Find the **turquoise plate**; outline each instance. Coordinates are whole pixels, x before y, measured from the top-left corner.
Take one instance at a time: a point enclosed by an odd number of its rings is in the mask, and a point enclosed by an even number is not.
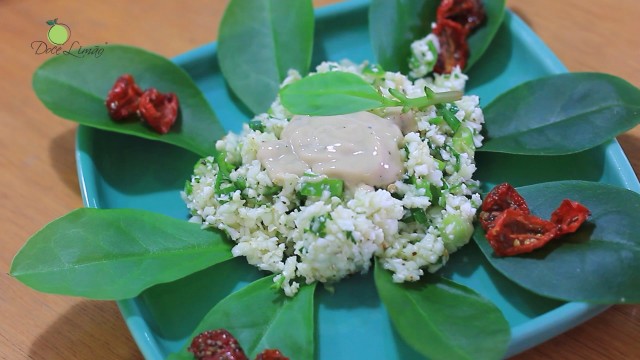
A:
[[[82,194],[86,206],[105,208],[143,208],[186,220],[188,214],[179,194],[197,159],[193,153],[165,144],[80,126],[78,131],[76,156]],[[135,298],[118,302],[123,316],[144,356],[148,359],[162,359],[182,346],[198,322],[215,303],[231,292],[264,275],[244,263],[243,259],[235,259],[174,282],[153,287]],[[406,346],[392,328],[369,275],[350,277],[338,284],[332,294],[319,287],[316,304],[316,359],[413,359],[421,357]],[[599,313],[606,307],[573,302],[567,303],[540,297],[514,284],[495,271],[484,259],[476,245],[472,243],[453,256],[451,262],[443,271],[444,275],[469,286],[491,300],[501,309],[511,326],[512,338],[507,355],[512,355],[543,342]],[[505,181],[518,185],[565,179],[580,179],[610,183],[640,192],[640,186],[618,143],[613,141],[599,147],[575,155],[552,157],[529,157],[479,153],[477,159],[479,170],[476,175],[486,186]],[[566,71],[565,67],[532,31],[515,14],[507,13],[504,23],[486,54],[471,70],[467,92],[479,95],[484,105],[501,92],[529,79]],[[350,59],[357,62],[373,59],[368,32],[367,1],[361,0],[337,4],[317,10],[313,61]],[[250,116],[225,85],[216,57],[216,43],[191,51],[175,59],[193,78],[209,100],[226,129],[236,132]],[[456,304],[451,304],[451,310],[455,311]]]

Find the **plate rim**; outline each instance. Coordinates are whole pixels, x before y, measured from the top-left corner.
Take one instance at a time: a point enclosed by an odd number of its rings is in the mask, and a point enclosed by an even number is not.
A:
[[[509,357],[536,346],[584,322],[608,309],[612,305],[603,305],[580,302],[567,302],[567,303],[521,324],[511,327],[511,338],[505,357]],[[76,168],[81,196],[85,207],[99,208],[101,204],[98,195],[96,179],[96,168],[90,153],[81,150],[90,148],[90,133],[96,130],[80,124],[77,129],[75,143]],[[156,341],[149,325],[145,320],[143,311],[138,297],[116,301],[120,313],[143,356],[147,359],[165,359],[161,351],[162,346]],[[513,33],[529,46],[537,48],[546,61],[544,65],[559,73],[568,72],[567,68],[542,40],[519,16],[508,9],[504,9],[513,24],[509,27],[519,29]],[[640,184],[627,157],[615,138],[605,145],[604,151],[607,157],[624,177],[626,188],[640,193]],[[350,0],[313,9],[315,18],[327,17],[367,6],[371,0]],[[214,41],[183,53],[170,59],[177,64],[183,66],[217,49],[217,42]],[[626,181],[630,178],[636,181]]]

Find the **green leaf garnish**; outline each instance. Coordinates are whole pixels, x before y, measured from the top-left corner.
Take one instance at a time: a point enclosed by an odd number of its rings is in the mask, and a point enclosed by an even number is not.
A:
[[[405,342],[421,354],[431,359],[498,359],[504,357],[510,338],[510,326],[498,308],[490,301],[482,297],[471,289],[439,276],[425,275],[420,281],[411,283],[394,283],[390,272],[382,268],[381,263],[375,262],[374,277],[376,287],[394,326]]]
[[[432,0],[372,0],[369,9],[369,30],[371,43],[376,60],[381,66],[390,71],[399,71],[405,74],[409,73],[408,60],[410,56],[410,46],[412,42],[426,36],[431,30],[431,24],[436,18],[436,10],[440,1]]]
[[[43,292],[107,300],[116,300],[134,297],[152,285],[173,281],[215,264],[232,258],[231,243],[218,231],[202,230],[200,225],[148,211],[129,209],[104,209],[80,208],[50,223],[31,237],[15,257],[11,266],[10,274],[25,284],[39,291]]]
[[[284,107],[292,113],[297,114],[324,116],[344,114],[376,109],[383,107],[398,106],[406,108],[422,109],[429,106],[459,100],[462,96],[462,92],[454,91],[436,93],[425,86],[425,96],[416,98],[407,98],[401,91],[389,88],[389,92],[394,98],[385,97],[372,85],[356,74],[339,71],[332,71],[308,76],[284,87],[280,92],[281,101]]]
[[[223,136],[224,132],[209,104],[200,90],[184,70],[166,58],[139,48],[119,45],[106,45],[100,58],[95,61],[80,61],[72,56],[58,56],[50,58],[37,69],[33,78],[33,87],[37,96],[50,111],[59,116],[82,124],[100,129],[133,135],[149,139],[163,141],[189,150],[201,156],[212,155],[215,150],[215,140]],[[110,118],[105,105],[105,100],[109,91],[119,76],[126,73],[132,74],[135,80],[142,89],[154,87],[163,92],[172,92],[177,95],[180,105],[180,112],[175,125],[169,133],[162,135],[157,133],[139,121],[127,122],[115,122]]]
[[[484,0],[482,1],[486,16],[486,22],[479,27],[467,38],[470,54],[464,69],[467,73],[474,64],[482,58],[482,56],[488,48],[503,22],[505,14],[505,0]]]
[[[312,2],[308,0],[231,0],[228,5],[220,24],[218,44],[218,60],[225,79],[233,91],[252,112],[256,114],[266,111],[276,97],[281,83],[290,69],[295,69],[304,75],[309,69],[313,46],[314,18]]]
[[[533,155],[559,155],[579,152],[599,145],[630,129],[640,123],[640,90],[624,80],[611,75],[598,73],[564,73],[530,81],[515,87],[499,96],[484,108],[486,139],[484,145],[477,151],[486,151]]]
[[[193,332],[189,340],[205,330],[225,329],[234,335],[250,359],[254,359],[257,354],[266,349],[278,349],[284,354],[292,358],[307,359],[314,359],[314,300],[315,283],[310,285],[302,285],[295,297],[287,297],[278,289],[272,289],[273,281],[273,275],[258,280],[231,294],[215,305]],[[188,343],[179,353],[186,354]]]

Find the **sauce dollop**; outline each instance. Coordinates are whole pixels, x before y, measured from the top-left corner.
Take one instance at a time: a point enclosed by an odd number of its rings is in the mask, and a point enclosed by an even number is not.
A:
[[[401,178],[403,171],[403,163],[399,149],[403,136],[398,126],[394,122],[365,111],[349,114],[330,116],[307,116],[295,115],[284,129],[279,140],[263,142],[258,150],[257,156],[273,181],[279,184],[289,174],[301,176],[308,171],[329,177],[342,179],[347,187],[353,188],[362,184],[379,187],[384,187]]]

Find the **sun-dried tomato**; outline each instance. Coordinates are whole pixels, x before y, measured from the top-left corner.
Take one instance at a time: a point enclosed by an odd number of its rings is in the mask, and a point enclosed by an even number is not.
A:
[[[552,213],[550,221],[545,220],[531,214],[524,198],[508,183],[503,183],[493,188],[485,198],[482,204],[479,220],[486,233],[486,237],[496,254],[500,256],[508,256],[526,253],[543,246],[552,239],[574,232],[585,222],[590,213],[586,207],[578,202],[565,199],[556,210]]]
[[[513,186],[508,183],[503,183],[494,187],[486,196],[482,204],[482,211],[502,211],[510,208],[518,210],[525,213],[531,213],[525,200],[517,191]]]
[[[289,360],[289,358],[283,355],[279,350],[275,349],[266,349],[256,356],[255,360]]]
[[[119,77],[109,92],[105,104],[109,114],[112,119],[119,121],[126,119],[137,112],[140,97],[143,93],[130,74],[124,74]]]
[[[551,222],[557,225],[558,235],[561,235],[574,232],[585,222],[590,213],[590,211],[583,205],[578,202],[566,199],[564,199],[558,208],[551,214]]]
[[[462,26],[468,35],[470,33],[483,23],[486,17],[481,0],[443,0],[437,10],[437,22],[447,19],[456,22]]]
[[[177,119],[179,105],[177,96],[172,93],[162,94],[154,88],[146,89],[140,98],[140,100],[138,112],[145,122],[147,123],[160,134],[167,134]]]
[[[436,25],[433,32],[438,38],[440,49],[435,67],[434,72],[442,74],[451,73],[457,65],[464,70],[469,54],[469,48],[467,42],[467,37],[479,26],[483,23],[486,17],[482,4],[480,0],[443,0],[438,7],[436,15]]]
[[[451,73],[457,65],[463,70],[469,55],[469,51],[466,39],[466,33],[462,25],[450,20],[446,19],[438,22],[433,32],[438,38],[440,46],[440,51],[434,69],[435,72],[440,74]]]
[[[526,253],[530,252],[545,245],[548,242],[556,237],[557,233],[557,227],[554,223],[540,218],[534,215],[525,213],[516,209],[509,208],[500,213],[496,218],[492,227],[487,231],[486,235],[487,239],[497,255],[502,256],[509,256]]]
[[[529,215],[530,211],[525,200],[509,183],[504,183],[494,187],[487,195],[483,201],[479,218],[482,227],[486,231],[490,228],[498,215],[503,211],[510,208],[515,209]]]
[[[247,357],[235,337],[226,330],[222,329],[206,331],[196,336],[192,341],[188,349],[189,352],[193,353],[196,360],[247,360]]]

